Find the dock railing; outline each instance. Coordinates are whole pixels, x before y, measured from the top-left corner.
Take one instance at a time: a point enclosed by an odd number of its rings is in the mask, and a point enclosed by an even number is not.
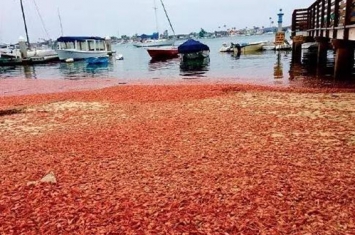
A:
[[[308,8],[294,10],[292,17],[292,36],[301,35],[315,37],[323,37],[336,39],[355,40],[355,31],[351,33],[350,29],[355,28],[355,0],[317,0]]]

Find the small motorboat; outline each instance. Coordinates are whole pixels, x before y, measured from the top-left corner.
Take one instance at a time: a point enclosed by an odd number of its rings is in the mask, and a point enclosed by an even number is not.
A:
[[[108,64],[109,60],[109,57],[107,56],[103,56],[105,57],[92,57],[86,58],[86,60],[87,64],[91,65],[95,65]]]
[[[240,44],[230,43],[230,45],[229,45],[225,43],[223,44],[222,45],[222,46],[219,51],[222,52],[234,52],[236,48],[240,47]]]
[[[268,41],[270,42],[265,43],[262,47],[262,49],[268,51],[277,49],[276,48],[276,46],[274,42]]]
[[[153,39],[149,40],[146,40],[142,42],[137,42],[133,44],[136,47],[157,47],[166,46],[170,46],[174,45],[175,41],[175,39]]]
[[[286,40],[285,40],[283,44],[277,45],[273,42],[266,42],[262,47],[263,50],[274,50],[278,51],[285,50],[291,50],[292,48],[292,47],[291,43]]]
[[[243,43],[241,45],[241,51],[244,53],[260,51],[263,49],[263,45],[267,42],[261,41],[259,42]],[[236,49],[234,49],[236,53],[237,52]]]
[[[226,44],[228,43],[223,43],[221,48],[220,48],[219,52],[234,52],[233,45],[233,43],[231,43],[231,45]]]

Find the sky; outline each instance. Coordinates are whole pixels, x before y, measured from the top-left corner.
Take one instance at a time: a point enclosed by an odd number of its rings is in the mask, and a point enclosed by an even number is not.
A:
[[[37,41],[41,39],[55,39],[61,36],[61,21],[63,30],[65,36],[115,36],[140,34],[144,33],[149,34],[158,30],[161,32],[167,28],[172,35],[168,22],[161,5],[160,0],[23,0],[27,22],[30,40]],[[197,32],[202,28],[210,32],[217,30],[235,27],[239,29],[247,27],[270,27],[270,16],[277,27],[277,14],[281,8],[284,14],[284,26],[291,25],[292,13],[294,9],[309,7],[315,0],[188,0],[163,0],[170,19],[177,34],[186,34],[192,32]],[[0,0],[0,42],[17,42],[20,36],[25,37],[25,33],[20,4],[20,0]],[[156,24],[154,1],[156,1],[157,10],[158,28]]]

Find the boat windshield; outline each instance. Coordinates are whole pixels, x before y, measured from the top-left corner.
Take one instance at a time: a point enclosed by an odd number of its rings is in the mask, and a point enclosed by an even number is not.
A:
[[[97,40],[96,43],[96,49],[100,51],[104,51],[105,49],[105,42],[101,40]]]
[[[97,40],[91,39],[89,40],[81,41],[73,41],[59,42],[58,45],[58,49],[62,49],[66,50],[69,49],[73,49],[85,51],[105,51],[106,49],[106,45],[105,41],[101,40]]]

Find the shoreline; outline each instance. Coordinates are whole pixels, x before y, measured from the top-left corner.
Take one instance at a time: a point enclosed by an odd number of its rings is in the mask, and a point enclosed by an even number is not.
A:
[[[297,87],[293,87],[277,84],[262,84],[244,83],[240,81],[234,81],[231,79],[223,79],[223,81],[214,80],[210,81],[206,80],[204,81],[192,79],[179,81],[170,81],[167,79],[162,80],[162,79],[128,83],[120,81],[116,79],[100,79],[96,78],[92,79],[74,80],[52,79],[36,79],[14,78],[9,79],[0,79],[0,98],[16,96],[30,95],[51,94],[84,91],[90,91],[119,86],[123,87],[128,86],[174,86],[197,85],[226,86],[247,87],[251,89],[267,89],[275,91],[285,91],[308,92],[354,92],[355,88],[327,88]]]

